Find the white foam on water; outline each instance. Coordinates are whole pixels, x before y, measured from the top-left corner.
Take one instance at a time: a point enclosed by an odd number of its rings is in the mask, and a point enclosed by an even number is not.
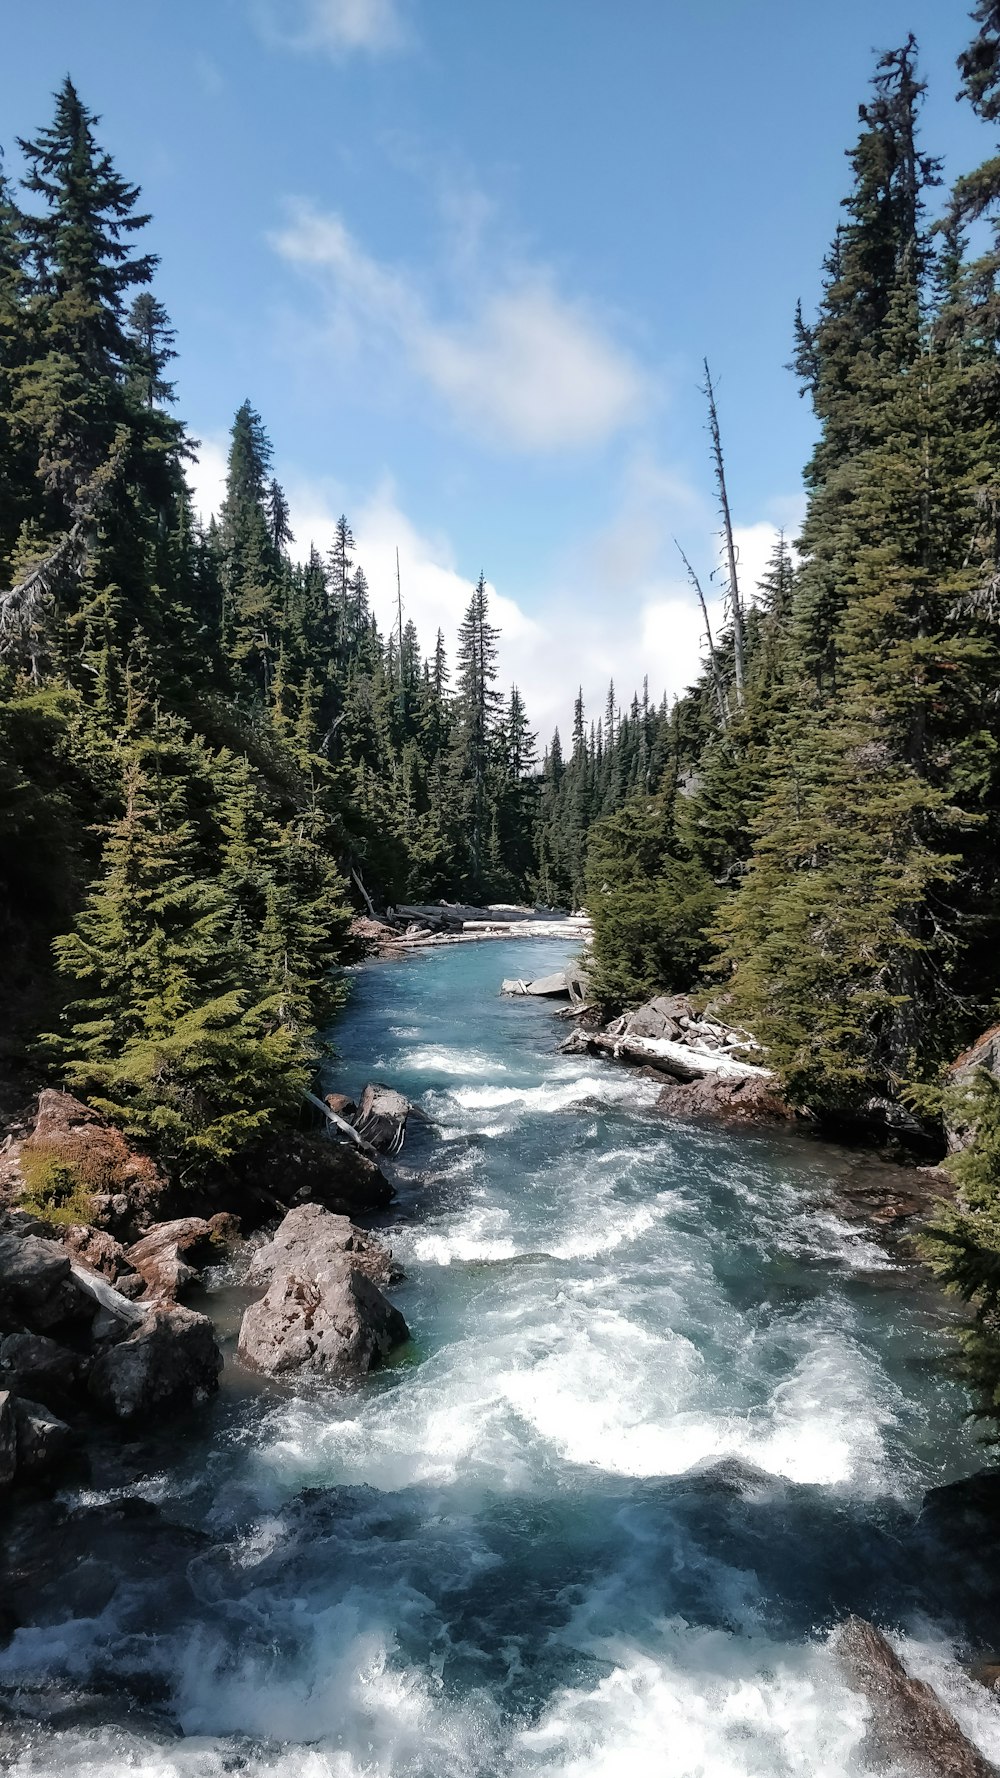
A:
[[[533,1086],[482,1086],[452,1089],[450,1096],[464,1111],[518,1106],[535,1113],[557,1112],[588,1103],[613,1105],[631,1103],[638,1105],[652,1100],[657,1090],[655,1084],[626,1075],[616,1075],[610,1072],[606,1074],[586,1074],[569,1079],[554,1078]]]
[[[508,1073],[508,1065],[500,1058],[481,1051],[464,1049],[443,1045],[424,1045],[407,1051],[404,1058],[407,1071],[424,1074],[475,1078]]]
[[[623,1640],[594,1645],[611,1668],[593,1687],[566,1687],[552,1698],[538,1724],[518,1735],[513,1770],[519,1778],[673,1778],[857,1778],[856,1751],[864,1735],[866,1708],[837,1678],[831,1658],[821,1648],[761,1644],[674,1620],[662,1625],[655,1654]]]

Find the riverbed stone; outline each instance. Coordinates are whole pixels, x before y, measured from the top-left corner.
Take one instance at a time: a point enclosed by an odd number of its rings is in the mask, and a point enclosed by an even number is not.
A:
[[[89,1377],[89,1392],[98,1405],[121,1420],[139,1420],[160,1412],[201,1403],[217,1389],[223,1358],[210,1319],[183,1307],[154,1304],[144,1313],[140,1325],[96,1360]]]
[[[66,1457],[73,1443],[73,1435],[70,1427],[42,1403],[18,1396],[14,1405],[18,1481],[51,1473]]]
[[[996,1769],[973,1745],[932,1687],[910,1674],[883,1633],[865,1619],[850,1617],[837,1631],[833,1645],[850,1684],[865,1696],[872,1710],[865,1744],[871,1743],[877,1760],[899,1765],[920,1778],[997,1778]]]
[[[126,1255],[128,1267],[145,1280],[147,1300],[175,1301],[186,1289],[200,1281],[201,1268],[222,1258],[226,1248],[237,1236],[239,1225],[233,1216],[221,1212],[208,1219],[190,1216],[155,1225],[136,1243],[129,1248]]]
[[[335,1214],[316,1204],[305,1204],[290,1211],[266,1244],[258,1248],[251,1259],[246,1280],[248,1284],[269,1284],[276,1274],[324,1264],[344,1255],[376,1285],[383,1288],[399,1281],[404,1274],[393,1260],[391,1249],[376,1236],[354,1224],[345,1216]]]
[[[245,1312],[239,1339],[239,1356],[252,1368],[273,1375],[296,1371],[306,1371],[333,1381],[347,1381],[378,1367],[393,1349],[410,1338],[404,1318],[347,1253],[305,1260],[275,1274],[265,1296]]]
[[[11,1381],[9,1385],[49,1406],[62,1404],[76,1392],[85,1373],[87,1360],[78,1353],[67,1348],[45,1335],[23,1332],[10,1334],[0,1339],[0,1382]]]

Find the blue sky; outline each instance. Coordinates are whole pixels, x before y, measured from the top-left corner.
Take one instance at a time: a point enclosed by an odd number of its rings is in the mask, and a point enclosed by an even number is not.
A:
[[[955,94],[955,57],[971,33],[965,6],[944,0],[713,0],[231,0],[1,0],[0,137],[17,172],[15,140],[49,118],[51,89],[71,71],[122,171],[142,185],[161,266],[157,287],[179,330],[179,409],[203,443],[198,498],[212,507],[231,413],[248,394],[267,422],[301,546],[326,541],[335,515],[346,509],[381,610],[395,597],[395,546],[400,546],[404,597],[428,649],[438,621],[450,632],[481,565],[495,590],[507,673],[520,679],[542,732],[564,718],[578,680],[595,706],[611,673],[626,696],[647,669],[653,691],[680,691],[696,669],[701,625],[672,548],[675,534],[707,577],[717,558],[699,373],[706,353],[715,373],[745,575],[752,579],[777,523],[795,529],[812,420],[787,371],[795,299],[811,307],[848,174],[845,160],[876,51],[916,33],[930,86],[923,137],[953,175],[984,157],[990,141]]]

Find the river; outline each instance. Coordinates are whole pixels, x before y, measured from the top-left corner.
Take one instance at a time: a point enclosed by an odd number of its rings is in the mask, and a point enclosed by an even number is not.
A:
[[[171,1433],[131,1452],[129,1475],[79,1497],[88,1506],[128,1487],[198,1539],[169,1573],[123,1574],[99,1609],[17,1634],[0,1656],[0,1683],[18,1729],[8,1767],[13,1773],[202,1778],[233,1772],[289,1778],[780,1778],[844,1778],[861,1771],[865,1705],[843,1683],[826,1635],[846,1609],[863,1611],[899,1635],[913,1669],[932,1679],[985,1751],[1000,1757],[1000,1707],[957,1663],[970,1618],[955,1575],[914,1556],[910,1531],[923,1491],[982,1462],[945,1364],[950,1317],[938,1298],[827,1207],[837,1152],[803,1140],[688,1126],[651,1112],[656,1085],[609,1064],[555,1053],[563,1028],[544,1004],[498,997],[499,980],[559,968],[568,953],[560,943],[506,941],[427,951],[357,971],[355,993],[338,1029],[338,1088],[381,1077],[421,1102],[433,1122],[411,1126],[387,1228],[408,1277],[395,1294],[414,1339],[385,1371],[352,1393],[256,1384],[229,1366],[221,1396],[182,1438]],[[215,1307],[229,1321],[245,1299],[220,1276]]]

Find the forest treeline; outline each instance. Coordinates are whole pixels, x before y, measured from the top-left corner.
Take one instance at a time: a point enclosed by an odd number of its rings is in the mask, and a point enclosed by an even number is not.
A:
[[[778,543],[760,587],[741,586],[736,549],[722,549],[727,621],[707,642],[699,683],[671,707],[643,692],[592,715],[577,697],[572,732],[539,750],[519,691],[498,683],[498,640],[482,575],[453,644],[439,633],[426,656],[400,597],[387,635],[380,632],[347,518],[326,555],[293,536],[265,425],[248,399],[236,411],[221,510],[203,526],[184,477],[194,446],[173,407],[171,321],[157,298],[140,197],[99,144],[98,123],[67,78],[50,124],[20,146],[22,179],[0,182],[0,890],[5,1044],[24,1047],[187,1176],[232,1155],[297,1107],[339,998],[355,910],[441,896],[588,906],[595,923],[596,984],[610,1007],[663,988],[703,986],[765,1045],[792,1101],[820,1115],[850,1117],[883,1100],[942,1116],[942,1069],[997,1013],[1000,960],[1000,146],[949,189],[918,128],[924,90],[912,39],[879,59],[861,118],[816,314],[795,316],[793,369],[818,422],[801,537]],[[1000,1100],[980,1081],[962,1205],[939,1225],[935,1261],[980,1306],[980,1337],[993,1341]],[[1000,113],[1000,7],[982,0],[960,69],[962,95],[994,137]],[[714,388],[706,372],[710,446],[725,545],[732,532]]]

